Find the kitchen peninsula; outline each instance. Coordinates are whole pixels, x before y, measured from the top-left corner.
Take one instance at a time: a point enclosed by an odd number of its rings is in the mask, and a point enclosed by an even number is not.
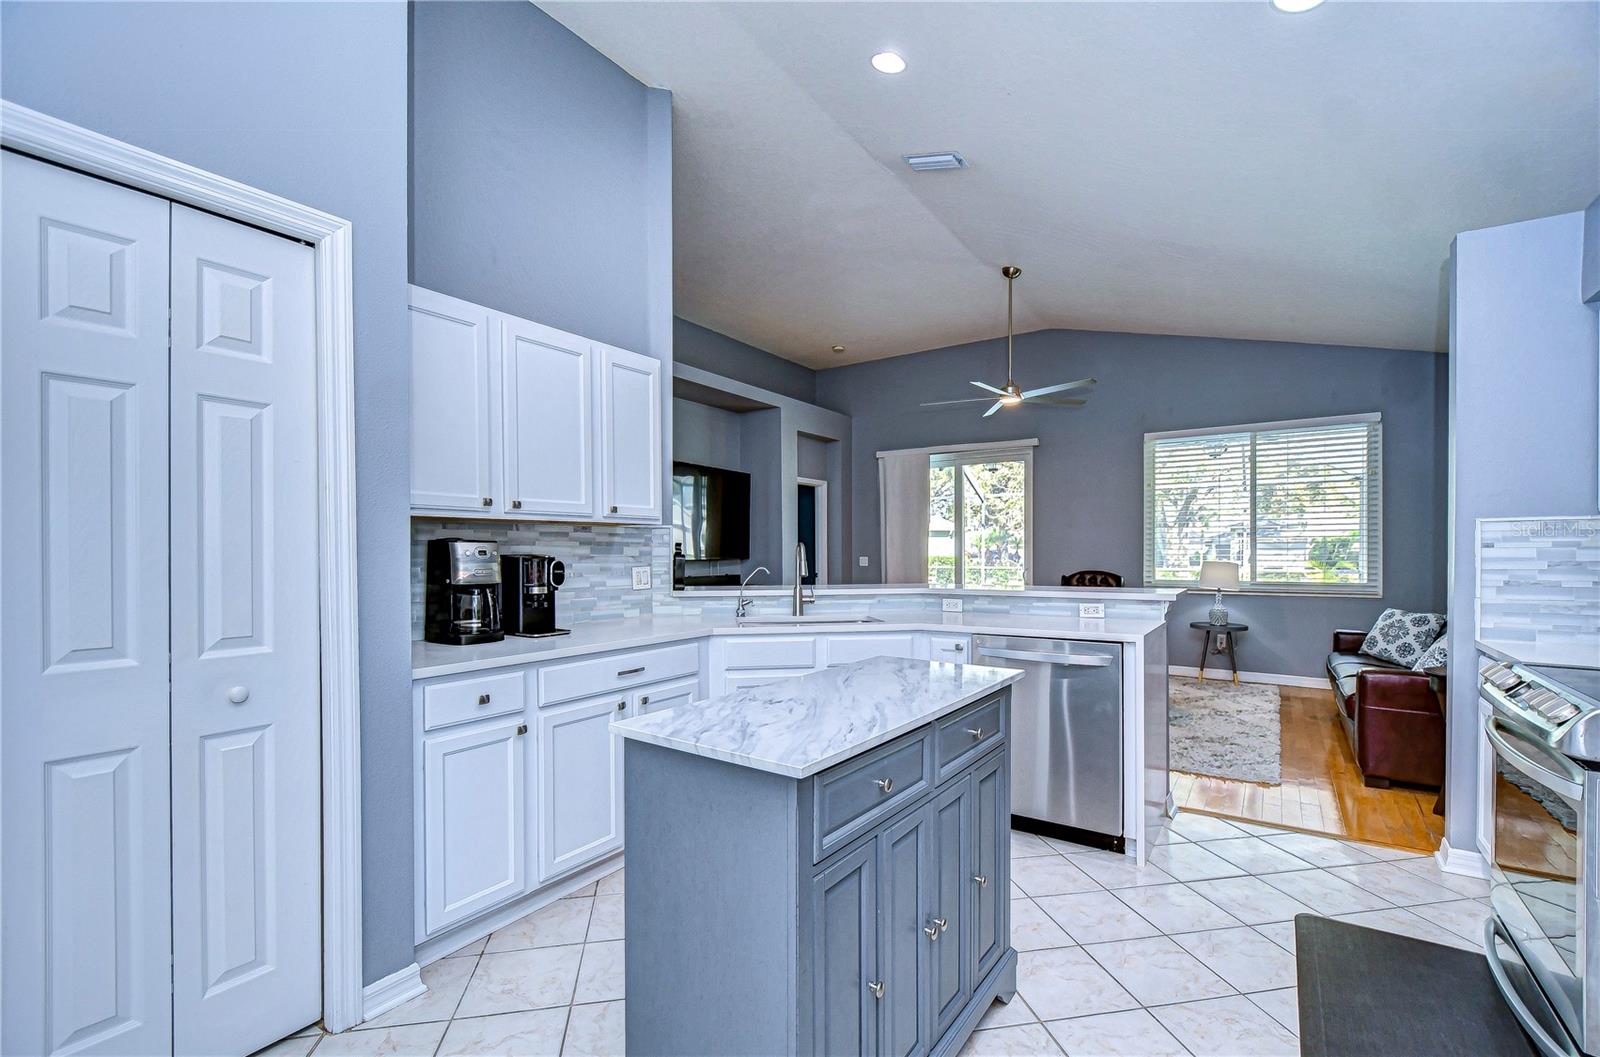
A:
[[[956,1053],[996,996],[1009,1001],[1016,991],[1016,955],[1009,942],[1009,688],[1023,673],[1011,669],[884,657],[863,660],[612,724],[627,742],[626,765],[627,1050],[643,1054]]]

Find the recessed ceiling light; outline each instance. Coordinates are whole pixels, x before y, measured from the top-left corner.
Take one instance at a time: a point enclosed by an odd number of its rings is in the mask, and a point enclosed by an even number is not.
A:
[[[963,155],[953,151],[946,151],[902,156],[908,165],[915,171],[922,172],[964,168],[966,164]]]
[[[1271,0],[1272,6],[1281,11],[1288,13],[1303,13],[1320,5],[1324,0]]]
[[[891,51],[885,51],[872,55],[871,64],[878,72],[886,74],[897,74],[903,72],[906,68],[906,61],[898,54]]]

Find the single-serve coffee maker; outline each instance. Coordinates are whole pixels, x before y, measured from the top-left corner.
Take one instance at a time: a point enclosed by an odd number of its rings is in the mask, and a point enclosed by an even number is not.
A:
[[[443,644],[466,645],[501,641],[504,637],[501,616],[501,568],[497,543],[438,537],[428,541],[426,550],[424,636],[426,641]]]
[[[536,637],[566,634],[570,631],[555,626],[555,592],[565,581],[565,563],[551,556],[535,554],[508,554],[501,558],[502,574],[506,595],[505,631],[514,636]]]

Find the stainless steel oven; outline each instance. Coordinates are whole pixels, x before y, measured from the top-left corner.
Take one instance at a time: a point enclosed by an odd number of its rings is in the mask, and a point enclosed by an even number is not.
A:
[[[1600,1056],[1600,836],[1600,774],[1591,742],[1600,729],[1600,706],[1575,687],[1587,686],[1588,669],[1553,669],[1492,658],[1482,669],[1481,697],[1490,706],[1484,718],[1485,735],[1493,754],[1493,862],[1491,866],[1491,917],[1484,944],[1495,978],[1519,1019],[1547,1057]]]

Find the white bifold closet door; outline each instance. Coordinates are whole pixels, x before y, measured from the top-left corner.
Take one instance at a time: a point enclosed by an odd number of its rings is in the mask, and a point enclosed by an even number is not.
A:
[[[4,598],[0,717],[4,829],[0,1048],[9,1053],[246,1054],[320,1016],[320,782],[313,258],[309,247],[8,152],[3,156],[3,368],[0,372],[0,585]]]

